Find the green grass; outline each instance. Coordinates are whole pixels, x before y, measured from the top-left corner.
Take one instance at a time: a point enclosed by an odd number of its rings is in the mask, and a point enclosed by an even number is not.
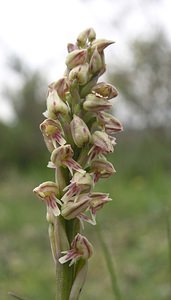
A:
[[[136,144],[132,135],[133,145],[124,143],[124,136],[118,144],[115,152],[112,158],[118,173],[108,180],[100,181],[96,189],[102,191],[110,193],[113,201],[105,206],[98,214],[98,218],[104,239],[115,266],[119,286],[121,290],[123,300],[171,300],[170,267],[168,240],[168,225],[166,212],[171,208],[170,200],[171,196],[169,162],[170,157],[169,146],[156,139],[151,142],[148,135],[145,145],[138,138]],[[9,172],[8,177],[0,182],[0,298],[5,300],[10,299],[7,294],[10,290],[26,299],[35,300],[54,300],[55,290],[54,268],[49,245],[45,215],[46,211],[44,205],[32,196],[32,189],[46,179],[51,179],[52,170],[43,173],[35,171],[26,175],[15,172]],[[110,278],[101,246],[95,227],[86,224],[85,233],[93,244],[95,249],[95,254],[90,260],[88,277],[81,296],[81,300],[95,300],[99,299],[114,300]]]

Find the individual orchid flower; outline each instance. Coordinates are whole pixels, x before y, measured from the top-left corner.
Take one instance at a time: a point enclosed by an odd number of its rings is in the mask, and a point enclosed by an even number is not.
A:
[[[92,49],[93,49],[97,48],[99,52],[102,52],[105,48],[114,43],[113,41],[104,39],[97,39],[93,41],[92,44]]]
[[[59,194],[59,189],[57,184],[53,182],[49,181],[48,181],[41,184],[32,191],[36,194],[36,196],[39,198],[46,203],[46,204],[50,213],[51,211],[55,217],[60,215],[60,210],[58,206],[59,203],[61,206],[61,201],[57,198],[58,192]]]
[[[116,172],[113,166],[110,162],[106,160],[106,158],[101,156],[100,158],[94,159],[91,163],[90,170],[92,173],[93,179],[95,184],[100,178],[107,178],[114,174]]]
[[[107,203],[113,199],[109,198],[109,194],[103,193],[98,193],[94,192],[89,194],[89,205],[87,211],[91,212],[90,213],[90,218],[85,212],[81,212],[77,217],[80,221],[82,225],[83,229],[84,227],[84,222],[91,223],[89,224],[96,225],[96,213],[99,209],[103,207],[105,203]]]
[[[97,120],[100,126],[104,129],[107,134],[111,134],[122,131],[123,129],[123,127],[120,121],[116,118],[110,114],[109,114],[105,112],[98,112],[97,115]]]
[[[66,95],[69,91],[69,81],[66,76],[63,77],[59,79],[59,80],[52,83],[48,86],[50,92],[51,91],[56,90],[58,95],[61,99],[65,101],[66,99]]]
[[[74,154],[74,153],[70,145],[68,144],[67,144],[54,149],[51,155],[51,160],[48,165],[48,167],[54,168],[62,166],[68,168],[71,174],[72,176],[73,174],[73,170],[80,172],[80,173],[84,174],[85,172],[79,164],[72,158]]]
[[[88,193],[85,194],[76,195],[75,197],[69,198],[71,199],[63,204],[62,203],[61,210],[61,214],[65,219],[70,220],[75,218],[79,218],[80,214],[84,212],[89,206],[90,198]]]
[[[68,68],[71,69],[77,66],[78,65],[80,65],[86,63],[87,57],[87,50],[85,49],[77,49],[75,50],[74,50],[68,54],[66,58],[66,62],[65,62]]]
[[[66,141],[63,137],[64,133],[61,125],[59,121],[57,120],[49,119],[45,119],[40,125],[40,130],[41,130],[46,144],[49,151],[52,152],[57,146],[57,144],[62,145],[63,145],[67,142]]]
[[[54,89],[51,90],[50,89],[48,94],[47,101],[47,111],[42,114],[45,116],[45,117],[53,119],[57,119],[57,118],[59,114],[66,115],[68,114],[69,110],[68,106],[67,105],[59,96],[56,90]]]
[[[89,203],[89,209],[91,213],[92,217],[92,219],[96,224],[96,214],[97,210],[101,209],[104,205],[105,204],[113,200],[110,197],[109,199],[109,194],[105,193],[98,193],[94,192],[93,194],[92,192],[90,197],[91,199]]]
[[[91,243],[89,242],[87,238],[79,233],[75,236],[75,237],[71,244],[71,249],[67,251],[62,251],[63,254],[66,254],[60,258],[59,257],[59,262],[62,264],[67,263],[65,262],[71,261],[69,265],[70,266],[71,266],[79,260],[81,259],[86,260],[90,258],[92,256],[93,252],[93,247]]]
[[[93,186],[93,183],[92,176],[88,173],[83,174],[79,172],[75,172],[75,173],[70,182],[72,182],[67,186],[63,190],[65,193],[61,200],[62,201],[65,203],[72,197],[75,195],[79,196],[78,195],[83,192],[86,193],[90,192]]]
[[[110,137],[104,132],[99,131],[95,131],[92,136],[93,145],[88,154],[89,154],[89,160],[90,160],[94,159],[97,155],[110,153],[114,151],[113,145],[115,144],[115,139],[114,139]]]
[[[94,39],[95,41],[96,35],[96,34],[93,28],[89,28],[81,32],[77,38],[77,42],[78,46],[83,47],[85,47],[87,44],[88,41],[88,44],[92,42]]]

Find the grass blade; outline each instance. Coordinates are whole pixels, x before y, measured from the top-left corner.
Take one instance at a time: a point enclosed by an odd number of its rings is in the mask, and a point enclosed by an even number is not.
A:
[[[118,283],[116,272],[112,258],[108,248],[103,238],[99,225],[96,225],[96,228],[99,239],[99,241],[101,245],[105,259],[108,270],[110,275],[112,290],[113,290],[114,298],[116,300],[122,300],[120,289]]]
[[[171,227],[170,216],[170,212],[168,207],[166,210],[166,225],[167,233],[168,247],[169,263],[169,267],[170,283],[170,289],[171,287]]]
[[[8,291],[8,295],[16,299],[21,300],[27,300],[25,298],[21,297],[10,291],[9,293]]]

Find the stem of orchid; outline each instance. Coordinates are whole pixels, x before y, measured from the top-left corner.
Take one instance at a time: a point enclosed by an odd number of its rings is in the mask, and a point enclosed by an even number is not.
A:
[[[84,260],[82,259],[78,262],[76,270],[76,274],[74,282],[72,286],[71,292],[70,295],[69,300],[78,300],[87,275],[88,265],[88,260]]]
[[[61,252],[69,249],[69,244],[68,239],[66,234],[65,221],[62,216],[58,216],[55,220],[54,227],[55,242],[56,248],[56,300],[68,300],[72,284],[73,272],[73,267],[69,267],[68,263],[67,263],[63,265],[59,262],[59,258],[61,257]]]
[[[58,216],[55,218],[54,225],[54,238],[55,240],[56,258],[56,300],[68,300],[72,284],[73,276],[73,267],[69,267],[68,263],[63,265],[59,263],[59,259],[61,256],[61,252],[64,251],[68,250],[70,248],[66,231],[66,222],[62,216]],[[62,167],[58,167],[57,166],[55,175],[56,179],[57,184],[58,182],[59,190],[62,197],[63,192],[63,188],[67,185],[68,177],[65,171]]]
[[[85,165],[87,161],[87,156],[90,148],[89,145],[85,145],[81,151],[81,152],[77,160],[78,163],[84,168]]]
[[[63,190],[67,185],[69,180],[68,177],[67,170],[63,169],[65,168],[60,167],[56,167],[55,174],[55,180],[59,187],[59,191],[61,198],[63,194]]]

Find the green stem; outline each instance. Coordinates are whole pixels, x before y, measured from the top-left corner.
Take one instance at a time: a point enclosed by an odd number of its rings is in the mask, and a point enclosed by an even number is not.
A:
[[[68,240],[66,234],[65,221],[62,216],[60,216],[55,219],[54,227],[54,231],[56,248],[56,292],[57,290],[56,296],[56,300],[68,300],[72,284],[72,267],[70,268],[68,264],[69,263],[63,264],[59,263],[59,259],[61,256],[61,252],[69,249],[69,245]]]
[[[83,149],[82,149],[80,154],[77,160],[78,163],[84,168],[87,162],[88,156],[88,154],[90,147],[89,145],[85,145]]]
[[[62,264],[58,261],[62,254],[62,251],[67,251],[70,247],[70,246],[67,235],[66,228],[66,222],[64,218],[60,215],[60,216],[56,217],[54,221],[54,235],[56,255],[55,258],[56,258],[55,263],[56,261],[56,300],[68,300],[69,298],[70,293],[73,279],[73,267],[69,267],[69,263],[63,264]],[[60,194],[62,197],[63,193],[63,189],[68,183],[68,175],[62,167],[60,167],[56,169],[56,181],[59,187]],[[51,241],[53,244],[54,246],[54,241]]]

